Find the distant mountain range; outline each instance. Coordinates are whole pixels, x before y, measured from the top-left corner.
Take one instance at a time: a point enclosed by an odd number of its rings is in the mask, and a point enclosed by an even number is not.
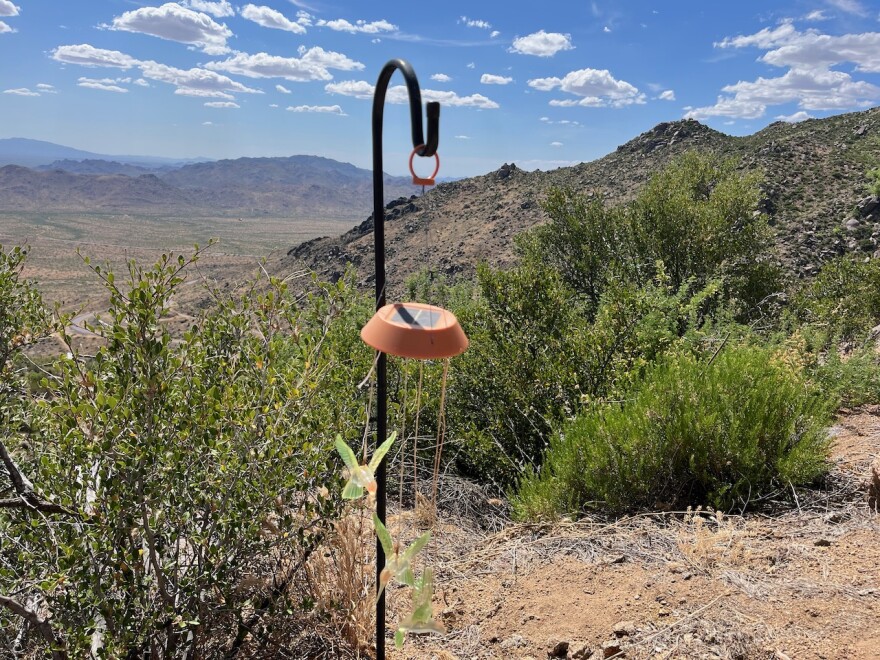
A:
[[[26,167],[36,167],[45,166],[57,161],[73,161],[92,160],[109,161],[148,168],[155,168],[165,166],[179,166],[189,163],[209,160],[204,158],[181,159],[147,156],[106,155],[77,149],[45,141],[22,138],[0,138],[0,165],[18,165]]]
[[[141,157],[103,156],[43,142],[16,138],[0,140],[0,162],[16,161],[0,168],[0,212],[29,212],[116,213],[162,215],[175,215],[314,218],[359,221],[368,214],[372,204],[372,171],[323,157],[301,155],[275,158],[245,158],[184,164],[168,159],[155,159],[148,163]],[[386,199],[415,194],[418,190],[408,178],[385,176]]]

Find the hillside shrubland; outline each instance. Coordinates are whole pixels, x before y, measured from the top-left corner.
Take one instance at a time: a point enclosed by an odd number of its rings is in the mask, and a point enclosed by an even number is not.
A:
[[[332,541],[343,513],[341,463],[332,446],[337,433],[355,446],[370,423],[370,391],[357,386],[369,372],[373,356],[357,336],[373,304],[344,277],[332,285],[312,281],[293,292],[289,283],[273,277],[236,296],[214,292],[215,306],[179,338],[162,322],[193,258],[167,256],[150,269],[132,263],[124,279],[93,265],[110,298],[110,309],[94,329],[105,341],[93,356],[78,353],[64,330],[67,319],[46,311],[34,284],[21,278],[24,250],[0,250],[0,643],[23,656],[85,657],[100,639],[101,657],[181,657],[188,652],[213,657],[259,657],[296,643],[311,629],[346,637],[344,599],[324,599],[306,567],[315,552],[334,559]],[[544,204],[551,221],[517,238],[518,264],[504,271],[481,264],[473,281],[449,282],[426,272],[407,283],[409,294],[453,309],[470,338],[471,348],[451,363],[447,395],[447,468],[511,498],[515,515],[531,520],[706,504],[727,511],[743,511],[768,498],[783,499],[822,478],[826,469],[826,429],[835,406],[880,400],[880,372],[870,330],[880,322],[880,260],[833,259],[812,281],[796,281],[781,265],[760,207],[760,176],[743,173],[731,162],[689,152],[655,175],[633,201],[617,206],[570,189],[554,189]],[[389,359],[389,418],[404,440],[389,453],[395,478],[416,416],[423,436],[437,432],[442,364]],[[49,365],[30,362],[22,349],[56,331],[68,349]],[[431,442],[421,442],[418,459],[426,469],[433,457]]]

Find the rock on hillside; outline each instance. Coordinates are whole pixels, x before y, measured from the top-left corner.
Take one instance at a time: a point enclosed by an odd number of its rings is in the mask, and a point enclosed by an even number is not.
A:
[[[560,186],[602,196],[611,204],[629,201],[650,176],[679,154],[689,150],[708,151],[736,159],[746,169],[759,169],[765,173],[763,208],[775,228],[783,256],[802,273],[814,272],[821,261],[848,250],[874,254],[880,230],[878,222],[862,222],[857,236],[849,235],[843,225],[854,216],[857,203],[865,196],[865,172],[880,165],[880,107],[866,111],[807,121],[796,124],[776,123],[749,137],[731,137],[691,120],[662,123],[597,160],[548,172],[524,172],[511,163],[483,176],[441,184],[422,197],[412,197],[389,203],[386,214],[386,247],[390,289],[399,289],[407,277],[427,267],[449,274],[470,273],[481,259],[502,267],[513,262],[513,236],[546,220],[541,204],[551,187]],[[349,262],[358,268],[361,284],[368,285],[374,276],[371,217],[341,237],[316,239],[293,248],[274,265],[282,272],[304,264],[329,278],[337,278]]]

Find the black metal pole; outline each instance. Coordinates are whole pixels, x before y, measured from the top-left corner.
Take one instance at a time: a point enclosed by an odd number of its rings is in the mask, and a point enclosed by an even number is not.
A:
[[[408,92],[410,111],[413,148],[423,147],[417,154],[424,157],[433,156],[436,152],[439,140],[439,124],[440,104],[432,101],[427,104],[428,130],[427,143],[423,138],[421,92],[415,72],[409,63],[400,59],[392,59],[386,63],[379,75],[374,94],[372,114],[373,184],[373,207],[376,311],[386,304],[386,283],[384,233],[384,188],[382,146],[384,103],[389,82],[395,70],[399,70],[404,77]],[[386,355],[380,352],[377,362],[377,399],[375,448],[387,438],[387,389],[386,382],[387,366]],[[376,604],[376,642],[377,660],[385,660],[385,592],[383,591]],[[378,518],[384,524],[386,520],[386,467],[384,459],[376,471],[377,488],[376,505]],[[378,592],[380,574],[385,564],[384,551],[377,537],[376,587]]]

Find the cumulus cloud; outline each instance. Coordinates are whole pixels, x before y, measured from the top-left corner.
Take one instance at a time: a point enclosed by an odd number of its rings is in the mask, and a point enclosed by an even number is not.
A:
[[[555,147],[562,147],[563,145],[563,143],[556,141],[550,143],[550,146]]]
[[[466,96],[459,96],[456,92],[424,89],[421,96],[424,101],[437,101],[448,107],[474,107],[482,109],[494,109],[501,107],[495,102],[479,93]],[[364,81],[343,81],[338,83],[330,83],[325,86],[325,90],[329,93],[363,99],[372,99],[375,89],[371,83]],[[386,98],[389,103],[398,104],[404,104],[409,103],[407,89],[404,85],[399,85],[388,88]]]
[[[464,135],[455,135],[454,137],[455,139],[466,140],[470,140],[471,138],[470,136]]]
[[[299,50],[300,58],[270,55],[266,53],[248,54],[240,52],[223,61],[210,62],[206,66],[210,69],[256,78],[280,77],[291,81],[304,82],[319,80],[331,80],[333,76],[328,69],[334,69],[348,71],[364,69],[364,64],[351,59],[340,53],[325,51],[319,47],[307,49],[301,46]]]
[[[210,90],[187,88],[177,88],[173,94],[177,95],[204,98],[217,98],[229,100],[233,100],[235,97],[231,94],[217,90]]]
[[[96,90],[120,93],[128,93],[129,90],[119,85],[125,84],[130,82],[130,78],[119,78],[115,79],[109,78],[95,79],[84,77],[78,78],[77,86]]]
[[[213,122],[209,121],[204,121],[206,122],[202,122],[202,125],[206,126],[210,126],[214,125]]]
[[[134,79],[133,84],[143,87],[150,87],[150,85],[148,81],[142,78],[139,78],[135,80]]]
[[[103,67],[124,69],[139,68],[143,77],[134,83],[143,86],[150,86],[146,79],[170,84],[179,89],[226,92],[231,93],[263,93],[259,90],[251,88],[214,71],[201,68],[195,68],[184,70],[150,60],[141,61],[121,52],[95,48],[87,44],[60,46],[51,52],[51,57],[60,62],[91,67]]]
[[[292,21],[286,17],[281,12],[266,6],[259,6],[252,4],[247,4],[240,11],[242,17],[266,28],[277,29],[291,32],[297,34],[304,34],[308,31],[300,23]]]
[[[645,103],[645,95],[634,86],[626,81],[618,80],[607,70],[600,70],[588,68],[570,72],[562,78],[554,77],[533,79],[528,81],[529,86],[540,91],[550,91],[556,89],[581,97],[579,100],[551,100],[549,105],[561,107],[581,106],[586,107],[621,107],[629,105]]]
[[[12,17],[19,16],[20,8],[11,2],[11,0],[0,0],[0,16]]]
[[[717,116],[740,118],[756,118],[764,116],[768,106],[796,103],[801,110],[843,110],[867,107],[880,101],[880,87],[865,80],[857,80],[849,73],[831,68],[847,64],[856,73],[880,73],[880,32],[869,32],[834,36],[821,33],[814,29],[802,32],[797,30],[789,20],[774,28],[766,28],[755,34],[727,38],[715,45],[722,48],[737,48],[754,47],[766,51],[758,60],[777,67],[787,69],[784,74],[776,77],[760,77],[753,81],[742,81],[724,86],[722,92],[714,105],[689,109],[686,117],[701,119]]]
[[[340,116],[347,116],[346,114],[339,105],[326,106],[308,105],[301,105],[299,106],[291,106],[287,107],[288,111],[299,113],[315,113],[334,114]]]
[[[540,122],[550,125],[567,125],[578,126],[581,124],[577,121],[564,119],[555,121],[545,116],[539,118]]]
[[[231,4],[226,0],[215,1],[201,0],[181,0],[180,4],[191,9],[207,13],[219,18],[234,16],[235,12]]]
[[[816,10],[811,12],[804,17],[804,20],[809,21],[824,21],[830,18],[825,14],[823,10]]]
[[[675,94],[673,90],[664,90],[659,94],[658,99],[668,101],[675,101],[676,99]]]
[[[230,108],[228,109],[236,108],[236,109],[241,107],[237,103],[228,101],[216,101],[212,102],[208,102],[204,103],[204,107],[217,108]]]
[[[59,92],[53,85],[44,83],[40,83],[36,85],[37,90],[42,93],[46,93],[55,94]]]
[[[513,81],[512,77],[501,76],[492,74],[482,74],[480,81],[482,84],[493,85],[507,85]]]
[[[438,73],[436,74],[432,74],[430,77],[432,80],[445,83],[445,82],[449,82],[453,79],[449,75],[442,73]]]
[[[471,62],[466,65],[466,68],[470,69],[474,69],[475,67],[475,63],[473,62]]]
[[[17,31],[4,22],[0,20],[0,34],[9,33],[13,33]]]
[[[501,34],[501,32],[497,30],[493,30],[490,34],[490,38],[494,38],[493,39],[497,37]]]
[[[226,43],[232,32],[223,24],[219,24],[206,14],[195,11],[175,3],[167,3],[158,7],[144,7],[124,13],[114,19],[108,29],[146,34],[168,40],[200,47],[205,53],[215,55],[230,52]]]
[[[466,16],[462,16],[456,21],[460,24],[464,24],[468,27],[472,27],[484,29],[491,29],[492,25],[487,21],[475,19],[471,19]]]
[[[397,26],[385,20],[380,20],[371,22],[367,22],[363,20],[357,20],[354,24],[344,19],[337,19],[328,21],[322,19],[314,23],[320,27],[326,27],[335,31],[353,33],[377,34],[384,32],[393,32],[398,30]]]
[[[126,70],[138,65],[139,61],[132,57],[119,51],[96,48],[87,44],[60,46],[51,51],[51,58],[62,63],[76,64],[89,67],[112,67]]]
[[[31,97],[35,97],[40,96],[40,93],[31,90],[27,88],[17,88],[13,89],[7,89],[2,93],[13,95]]]
[[[286,89],[283,85],[277,84],[275,87],[278,92],[285,94],[290,94],[292,90]]]
[[[777,119],[789,123],[797,123],[809,119],[814,118],[810,114],[804,111],[799,111],[789,115],[781,115],[774,117]]]
[[[523,37],[518,37],[514,40],[510,49],[511,52],[536,56],[541,57],[550,57],[561,51],[573,49],[574,47],[571,42],[570,34],[550,33],[541,30],[537,32]]]

